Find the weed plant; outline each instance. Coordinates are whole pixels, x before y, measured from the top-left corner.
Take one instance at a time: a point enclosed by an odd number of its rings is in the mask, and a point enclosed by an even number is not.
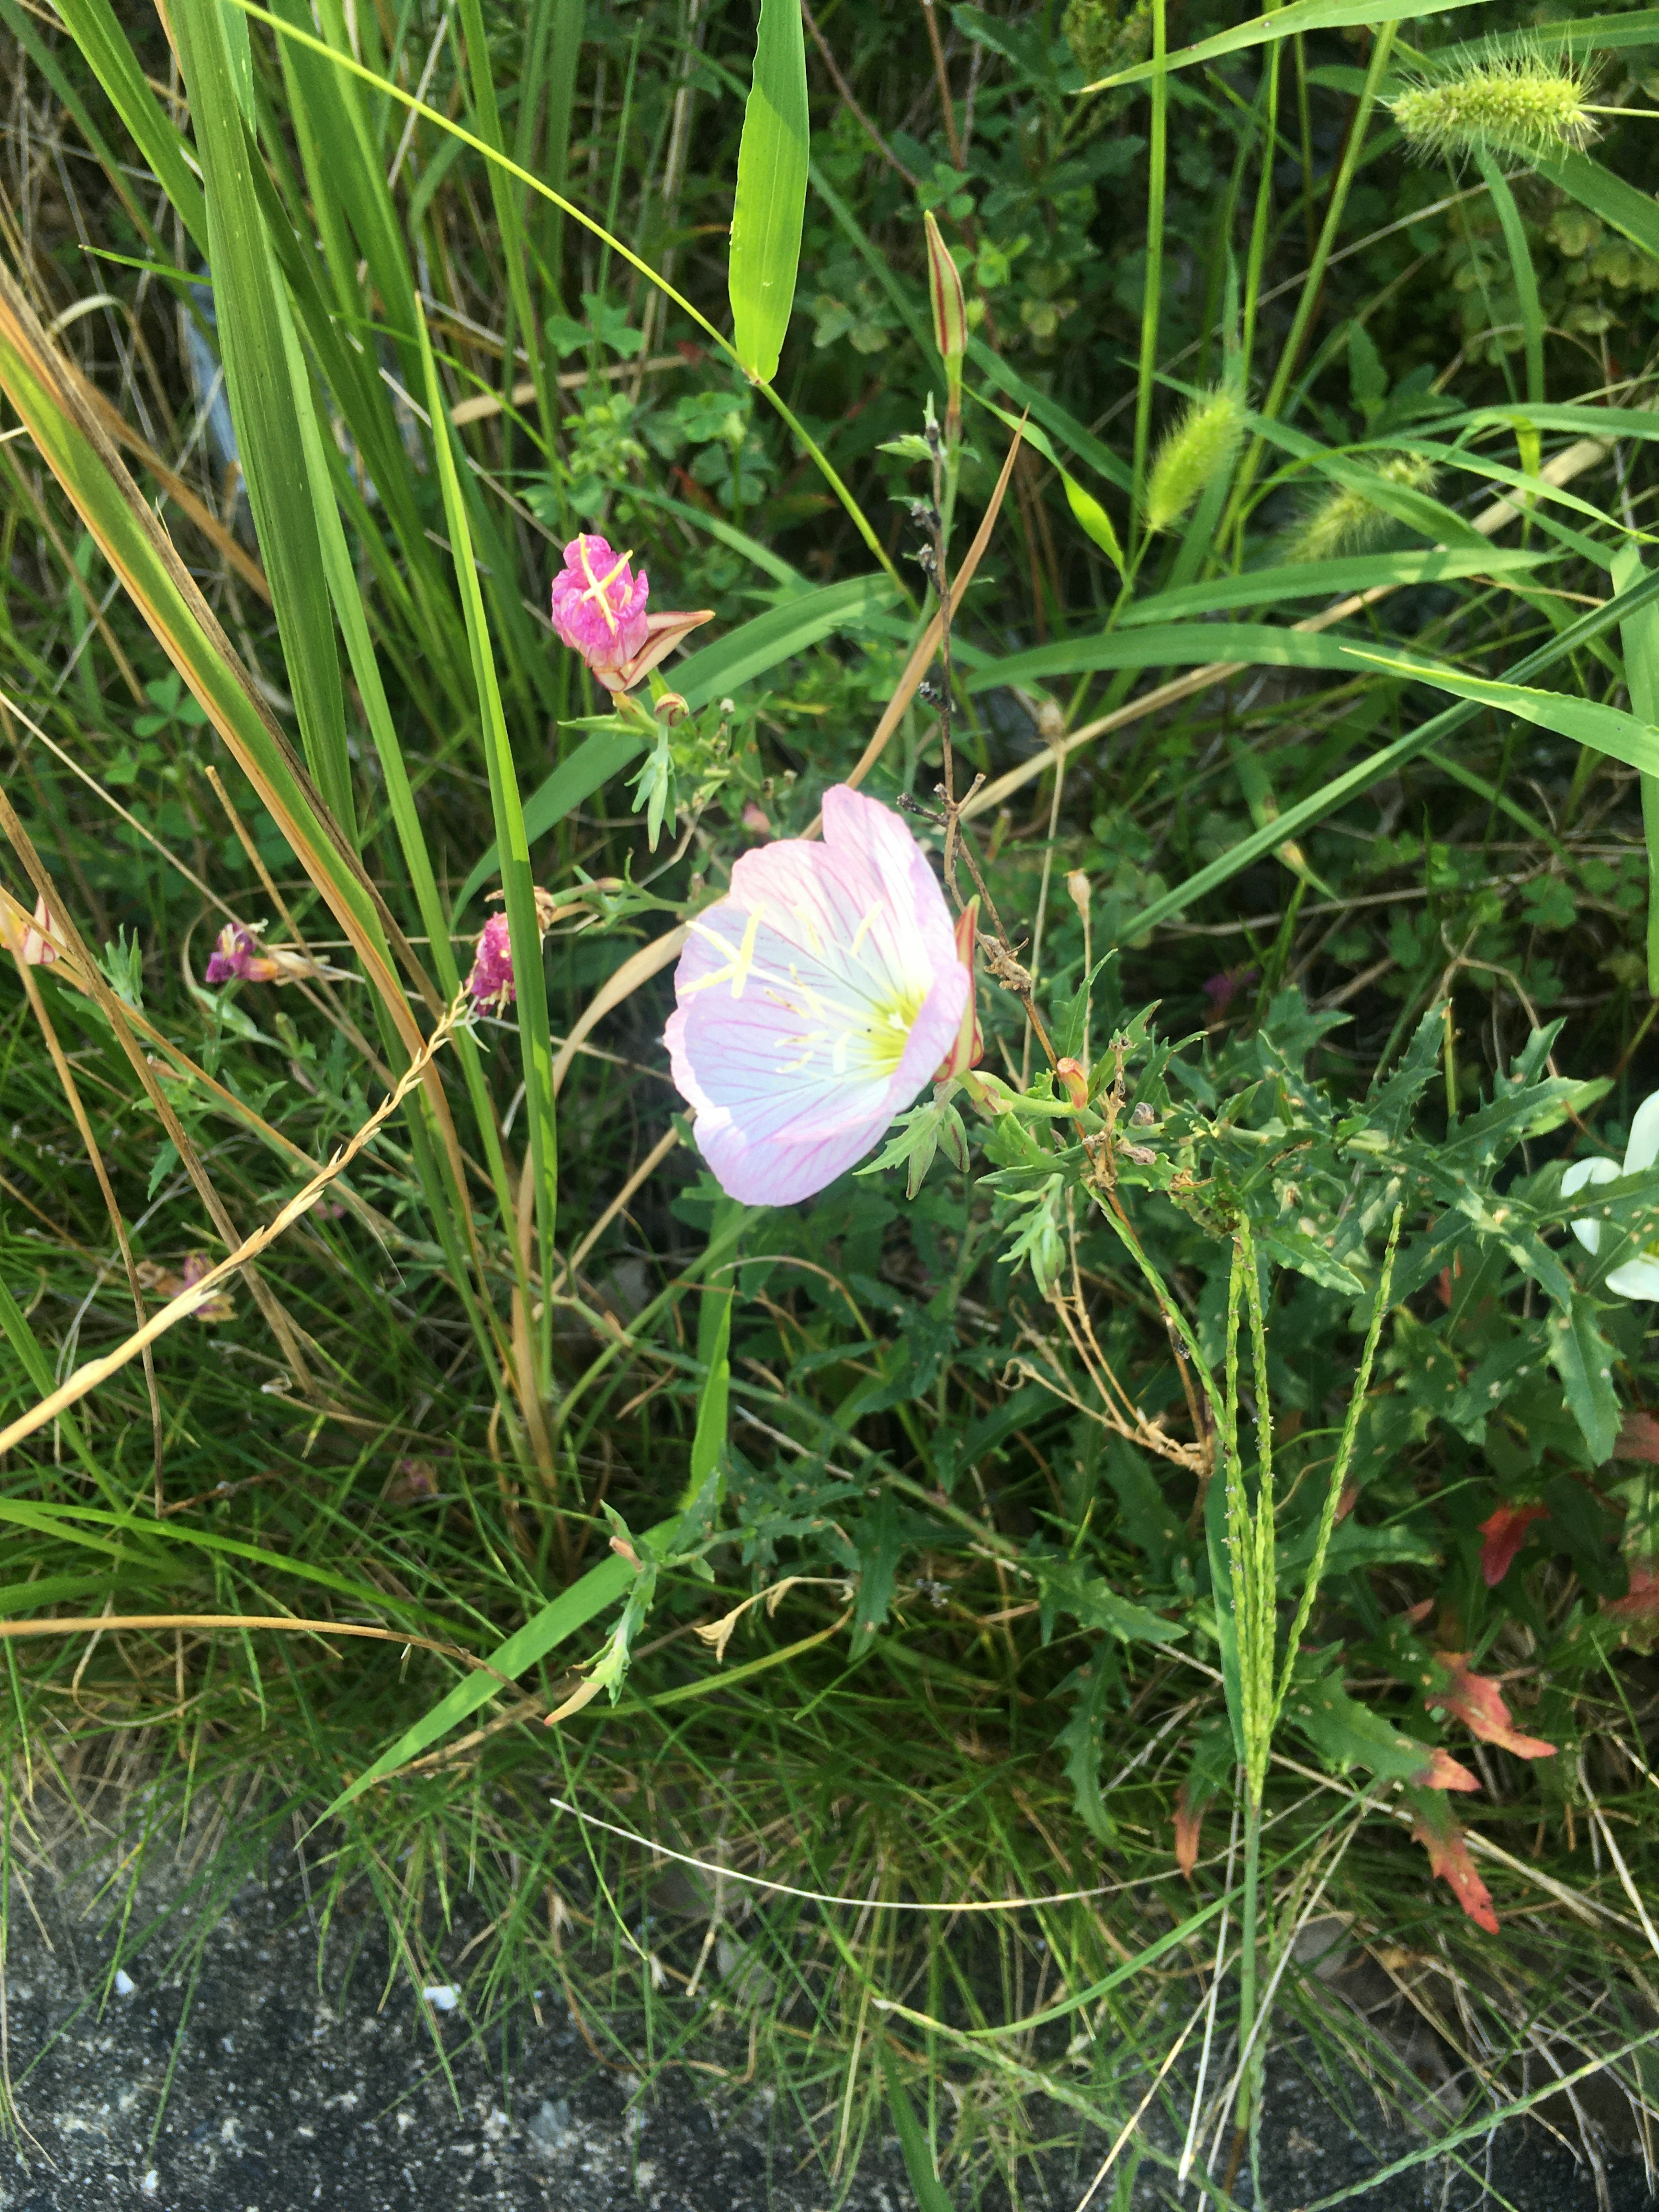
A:
[[[9,86],[0,175],[0,511],[4,550],[0,1371],[6,1911],[18,1911],[54,1796],[118,1854],[115,1950],[191,1944],[251,1865],[297,1846],[331,1933],[373,1901],[409,1988],[453,1980],[481,2039],[511,2004],[569,2008],[599,2064],[769,2088],[834,2180],[896,2126],[922,2205],[1020,2197],[1069,2160],[1099,2203],[1261,2202],[1263,2101],[1300,2071],[1367,2142],[1401,2118],[1408,2148],[1305,2203],[1358,2202],[1388,2174],[1480,2175],[1484,2144],[1528,2116],[1570,2142],[1605,2197],[1611,2155],[1654,2161],[1659,1382],[1648,1329],[1659,1181],[1643,1097],[1659,1078],[1659,574],[1653,563],[1659,35],[1651,11],[1301,3],[1242,24],[1217,3],[762,10],[695,0],[362,3],[0,0]],[[878,1159],[799,1206],[739,1206],[703,1169],[660,1044],[675,955],[744,850],[812,832],[825,789],[851,777],[905,816],[979,914],[981,1066],[902,1116]],[[547,587],[579,532],[631,549],[660,607],[711,611],[644,692],[615,699],[550,627]],[[196,1820],[195,1923],[136,1925],[126,1882]],[[481,1010],[463,983],[489,915],[504,913],[517,997]]]

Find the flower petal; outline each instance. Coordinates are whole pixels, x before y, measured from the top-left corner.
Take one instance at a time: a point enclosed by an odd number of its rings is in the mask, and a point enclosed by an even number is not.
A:
[[[1613,1269],[1607,1278],[1606,1287],[1616,1295],[1632,1299],[1659,1299],[1659,1262],[1639,1256]]]
[[[1651,1166],[1659,1158],[1659,1092],[1655,1092],[1644,1100],[1634,1116],[1624,1161],[1624,1172],[1627,1175]]]
[[[1594,1184],[1618,1180],[1625,1170],[1616,1162],[1601,1156],[1571,1163],[1563,1174],[1561,1188],[1563,1197],[1571,1196],[1580,1189]],[[1600,1250],[1601,1224],[1592,1219],[1577,1219],[1570,1224],[1573,1235],[1593,1255]]]

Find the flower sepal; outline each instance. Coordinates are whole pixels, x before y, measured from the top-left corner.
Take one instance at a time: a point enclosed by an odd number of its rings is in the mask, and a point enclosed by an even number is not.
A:
[[[903,1164],[907,1169],[906,1198],[915,1200],[940,1148],[958,1172],[967,1173],[970,1163],[966,1130],[952,1097],[955,1083],[940,1084],[933,1096],[900,1116],[884,1148],[872,1161],[855,1172],[866,1176]]]

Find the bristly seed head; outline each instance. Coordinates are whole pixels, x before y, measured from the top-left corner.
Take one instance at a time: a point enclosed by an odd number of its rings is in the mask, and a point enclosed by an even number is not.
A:
[[[1356,482],[1334,486],[1325,498],[1313,507],[1293,532],[1284,558],[1293,563],[1316,562],[1359,550],[1385,534],[1393,519],[1388,507]],[[1425,493],[1431,491],[1437,477],[1434,463],[1425,456],[1400,453],[1384,461],[1374,471],[1380,483]]]
[[[1243,410],[1236,394],[1219,386],[1194,398],[1160,445],[1150,472],[1146,497],[1146,520],[1153,532],[1167,529],[1191,507],[1212,482],[1231,465],[1243,426]]]
[[[1533,53],[1510,57],[1495,56],[1443,76],[1425,78],[1406,88],[1387,104],[1412,152],[1433,161],[1493,151],[1529,157],[1580,151],[1597,135],[1598,125],[1587,103],[1591,88],[1588,75],[1571,58]]]

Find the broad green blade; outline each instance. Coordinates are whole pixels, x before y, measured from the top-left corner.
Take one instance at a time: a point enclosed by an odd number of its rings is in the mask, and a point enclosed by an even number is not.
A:
[[[1141,82],[1164,70],[1172,70],[1205,64],[1228,55],[1313,30],[1376,27],[1413,20],[1472,4],[1470,0],[1289,0],[1291,3],[1170,55],[1162,63],[1148,62],[1099,80],[1082,89],[1090,94]]]
[[[808,592],[745,623],[720,640],[688,656],[674,670],[674,686],[695,710],[840,630],[855,629],[872,616],[890,611],[899,603],[900,592],[886,576],[866,575]]]
[[[1120,941],[1132,943],[1227,881],[1285,841],[1335,812],[1367,789],[1474,718],[1478,703],[1472,698],[1446,710],[1359,763],[1286,810],[1271,823],[1241,840],[1218,859],[1158,898],[1119,928]],[[1532,678],[1566,660],[1644,608],[1659,601],[1659,574],[1587,613],[1517,665],[1512,674],[1517,679]]]
[[[203,192],[186,151],[185,143],[157,100],[108,0],[64,0],[57,10],[200,252],[208,251],[208,223]]]
[[[1543,356],[1544,319],[1531,250],[1514,194],[1496,159],[1483,149],[1474,158],[1500,222],[1516,283],[1525,346],[1528,400],[1530,405],[1542,404],[1545,396]]]
[[[753,78],[740,143],[728,273],[735,351],[750,380],[769,383],[776,371],[793,303],[799,258],[809,159],[809,125],[802,18],[795,0],[762,0]]]
[[[938,2178],[928,2143],[888,2047],[884,2043],[881,2056],[889,2104],[907,2171],[919,2212],[954,2212],[951,2197]]]
[[[550,1282],[554,1267],[557,1159],[556,1126],[544,961],[526,828],[466,508],[458,471],[456,442],[423,320],[418,327],[424,368],[424,396],[431,424],[443,509],[471,651],[477,707],[499,851],[505,856],[502,874],[508,923],[523,1079],[544,1280]]]

